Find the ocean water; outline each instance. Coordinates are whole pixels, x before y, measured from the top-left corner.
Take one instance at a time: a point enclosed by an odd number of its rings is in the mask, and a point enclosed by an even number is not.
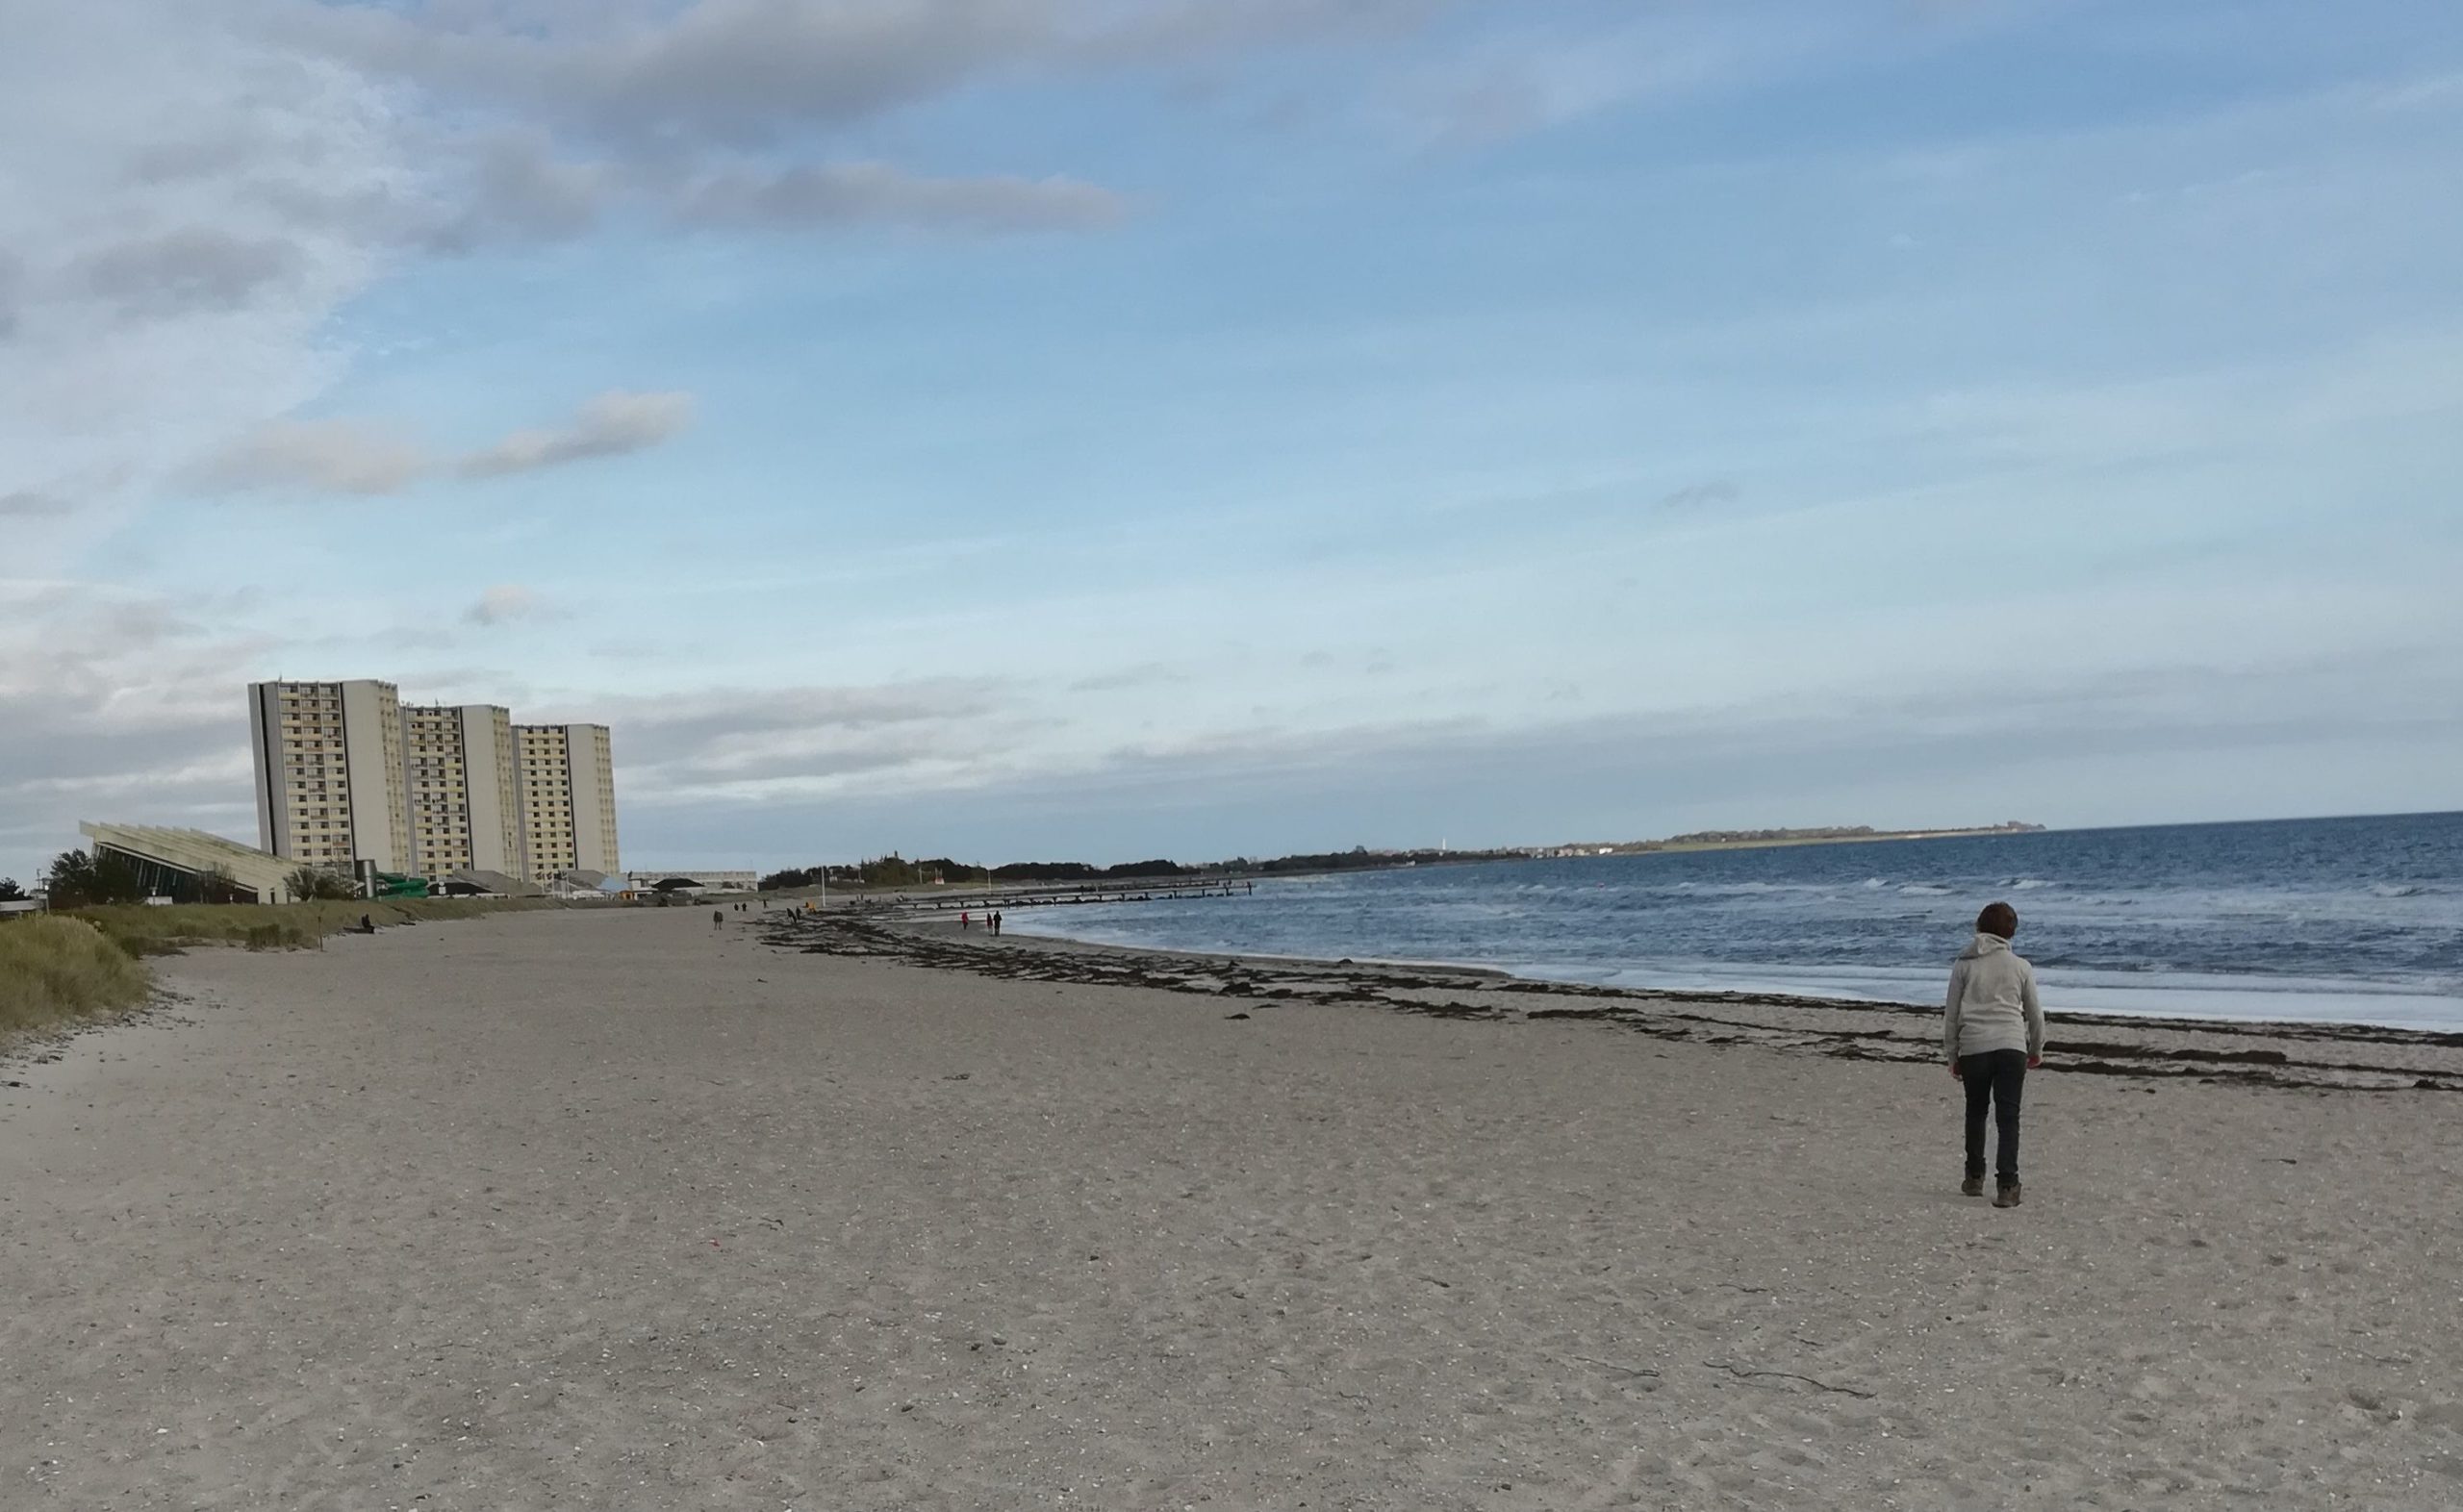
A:
[[[1968,942],[1977,909],[1998,897],[2021,912],[2018,949],[2036,963],[2048,1010],[2366,1024],[2463,1031],[2463,813],[2138,828],[1453,866],[1260,882],[1254,896],[1012,910],[1017,929],[1112,944],[1210,952],[1480,965],[1533,978],[1642,988],[1776,993],[1918,1003],[1938,1001],[1949,959]]]

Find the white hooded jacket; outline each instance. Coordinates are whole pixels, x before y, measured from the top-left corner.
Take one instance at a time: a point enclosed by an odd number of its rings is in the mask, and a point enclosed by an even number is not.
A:
[[[1948,1059],[1998,1050],[2023,1050],[2031,1059],[2041,1055],[2045,1040],[2045,1022],[2030,963],[2013,952],[2007,940],[1980,932],[1953,964],[1946,997],[1944,1047]]]

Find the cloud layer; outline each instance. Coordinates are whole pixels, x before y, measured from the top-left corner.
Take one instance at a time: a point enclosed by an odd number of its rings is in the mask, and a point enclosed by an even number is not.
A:
[[[485,478],[558,466],[580,461],[622,455],[653,447],[680,433],[691,423],[694,406],[691,396],[680,392],[635,392],[610,391],[588,401],[572,420],[554,428],[518,431],[496,443],[461,460],[455,466],[464,476]]]
[[[1751,7],[1420,0],[125,0],[13,8],[0,70],[0,846],[57,849],[84,814],[248,826],[237,687],[256,675],[392,675],[417,695],[615,722],[629,844],[817,850],[1147,853],[1414,839],[1413,815],[1508,839],[1790,819],[2128,819],[2454,799],[2453,616],[2463,379],[2456,63],[2425,1],[2358,0],[2323,21],[2273,0],[2263,28],[2175,4],[2079,9],[1778,0]],[[412,503],[435,530],[399,530],[400,509],[188,509],[197,493]],[[2129,52],[2108,80],[2043,64],[2085,46]]]
[[[474,625],[495,626],[521,621],[561,617],[561,613],[529,587],[517,583],[489,586],[464,616],[466,621]]]
[[[269,421],[202,468],[200,483],[223,491],[290,491],[325,494],[377,495],[394,493],[428,473],[433,464],[416,444],[368,423],[346,419]]]
[[[800,228],[829,225],[898,224],[933,230],[981,234],[1095,228],[1120,219],[1127,204],[1117,193],[1068,177],[919,177],[876,162],[799,166],[773,174],[723,173],[698,182],[677,205],[678,218],[701,224]]]
[[[609,396],[566,427],[522,434],[457,462],[417,458],[383,423],[297,418],[349,360],[325,333],[345,304],[415,259],[577,239],[620,216],[745,234],[897,227],[969,237],[1098,231],[1130,213],[1128,196],[1065,170],[972,172],[889,161],[857,134],[887,116],[952,94],[1116,72],[1209,66],[1252,50],[1397,35],[1451,8],[1429,0],[416,0],[394,8],[267,0],[231,8],[130,0],[116,7],[38,6],[12,15],[0,80],[0,139],[45,144],[0,164],[0,494],[123,514],[167,484],[384,494],[442,468],[483,477],[652,445],[684,423],[669,396]]]
[[[388,495],[443,471],[473,479],[491,478],[646,450],[675,437],[690,425],[695,408],[690,394],[611,391],[588,400],[570,421],[552,428],[517,430],[496,442],[456,459],[440,459],[419,445],[369,422],[347,419],[268,421],[204,466],[195,477],[201,487],[224,492],[271,491],[306,494]]]

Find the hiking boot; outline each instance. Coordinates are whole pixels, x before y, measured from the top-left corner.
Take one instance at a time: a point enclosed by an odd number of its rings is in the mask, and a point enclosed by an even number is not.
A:
[[[1961,1183],[1961,1192],[1965,1197],[1979,1197],[1983,1195],[1983,1176],[1968,1176]]]
[[[2007,1208],[2021,1205],[2021,1185],[2015,1183],[1998,1186],[1993,1205],[1997,1208]]]

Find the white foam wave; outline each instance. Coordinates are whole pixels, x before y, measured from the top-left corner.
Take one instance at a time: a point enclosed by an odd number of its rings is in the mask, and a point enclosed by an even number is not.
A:
[[[1728,884],[1683,882],[1668,891],[1703,896],[1760,896],[1789,894],[1816,894],[1832,891],[1832,885],[1824,883],[1776,883],[1755,881]]]

